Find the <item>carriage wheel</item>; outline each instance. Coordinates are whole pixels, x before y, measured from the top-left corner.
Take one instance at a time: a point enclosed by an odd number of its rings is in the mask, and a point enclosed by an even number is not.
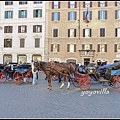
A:
[[[59,79],[58,76],[59,75],[52,75],[52,78],[50,79],[54,80],[54,81]]]
[[[5,82],[7,78],[6,79],[6,74],[4,72],[0,72],[0,83],[4,83]]]
[[[79,85],[81,90],[85,91],[90,89],[91,85],[91,78],[88,76],[84,76],[80,78],[79,81]]]
[[[77,74],[75,74],[75,79],[72,79],[72,84],[76,87],[80,87],[79,83],[79,79],[83,76],[81,76]]]
[[[25,76],[25,78],[28,83],[32,83],[32,79],[33,81],[32,76],[32,72],[30,71],[28,71]]]
[[[13,75],[13,80],[15,80],[15,84],[17,85],[21,85],[23,81],[21,74],[19,72],[15,72]]]
[[[114,88],[120,90],[120,75],[115,76],[113,77],[114,81]]]

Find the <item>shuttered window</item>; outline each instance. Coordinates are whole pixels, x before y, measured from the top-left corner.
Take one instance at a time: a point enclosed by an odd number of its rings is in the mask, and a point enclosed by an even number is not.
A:
[[[40,38],[35,38],[35,48],[39,48],[40,46]]]
[[[20,39],[20,48],[24,48],[25,46],[25,39]]]

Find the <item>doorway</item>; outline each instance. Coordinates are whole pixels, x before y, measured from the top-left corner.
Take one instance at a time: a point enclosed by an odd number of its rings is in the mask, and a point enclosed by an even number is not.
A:
[[[87,66],[90,62],[90,58],[84,58],[84,65]]]

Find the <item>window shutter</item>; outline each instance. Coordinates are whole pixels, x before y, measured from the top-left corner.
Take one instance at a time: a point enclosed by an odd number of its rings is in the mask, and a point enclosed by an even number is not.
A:
[[[37,32],[36,31],[36,27],[37,26],[33,25],[33,33]]]
[[[54,13],[52,13],[52,22],[54,19]]]
[[[25,18],[27,18],[27,10],[25,10]]]
[[[98,52],[100,52],[100,44],[98,44]]]
[[[60,8],[60,0],[58,3],[58,8]]]
[[[10,26],[10,33],[12,33],[13,26]]]
[[[5,18],[7,18],[7,11],[5,11]]]
[[[75,13],[75,21],[76,19],[76,11]]]
[[[13,18],[13,11],[11,11],[11,18]]]
[[[40,25],[40,32],[42,32],[42,25]]]
[[[90,38],[91,36],[91,28],[90,30]]]
[[[40,17],[42,17],[42,9],[40,9]]]
[[[19,2],[20,6],[22,3],[20,0]]]
[[[74,44],[74,52],[76,52],[76,44]]]
[[[24,46],[24,39],[20,39],[20,48],[23,48]]]
[[[98,7],[100,7],[100,1],[98,1]]]
[[[25,24],[25,33],[27,33],[27,26]]]
[[[21,26],[18,26],[18,33],[20,33]]]
[[[115,10],[115,19],[117,19],[117,10]]]
[[[68,1],[68,8],[70,8],[70,1]]]
[[[92,11],[90,11],[90,20],[92,20]]]
[[[85,20],[85,10],[83,13],[83,20]]]
[[[82,44],[82,50],[86,49],[85,48],[85,44]]]
[[[85,1],[83,1],[83,8],[85,8]]]
[[[117,37],[117,28],[115,28],[115,37]]]
[[[102,37],[102,28],[100,28],[100,37]]]
[[[33,16],[35,19],[36,15],[36,10],[33,10]]]
[[[53,44],[51,44],[51,52],[53,52]]]
[[[117,1],[115,1],[115,6],[117,6]]]
[[[68,37],[70,37],[70,29],[68,29]]]
[[[58,20],[60,20],[60,12],[58,12]]]
[[[107,1],[105,1],[105,7],[107,7]]]
[[[70,44],[67,44],[67,52],[69,52],[70,46]]]
[[[35,47],[37,47],[38,48],[40,43],[39,38],[35,38]]]
[[[52,9],[54,9],[54,1],[52,1]]]
[[[92,50],[92,44],[90,44],[90,50]]]
[[[56,29],[56,37],[58,37],[58,29]]]
[[[103,28],[103,37],[105,37],[105,28]]]
[[[57,44],[57,52],[60,52],[60,44]]]
[[[107,52],[107,44],[105,44],[105,52]]]
[[[74,37],[76,37],[76,29],[74,29]]]
[[[68,12],[68,20],[70,20],[70,12]]]
[[[92,7],[92,1],[90,1],[90,7]]]
[[[83,29],[83,37],[85,37],[85,29]]]
[[[105,11],[105,19],[107,19],[107,11]]]
[[[100,20],[100,11],[98,11],[98,20]]]
[[[117,44],[115,44],[114,47],[114,51],[117,52]]]
[[[75,0],[75,8],[77,8],[77,2]]]
[[[8,5],[8,2],[5,1],[5,5]]]
[[[21,10],[19,10],[19,18],[21,18]]]
[[[6,31],[7,27],[5,25],[4,27],[4,33],[6,33]]]

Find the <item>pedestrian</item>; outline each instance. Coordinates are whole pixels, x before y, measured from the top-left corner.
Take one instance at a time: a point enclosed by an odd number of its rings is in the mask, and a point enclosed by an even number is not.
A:
[[[37,74],[38,70],[35,68],[33,62],[34,64],[33,59],[31,65],[33,78],[32,85],[35,85],[37,82]]]

